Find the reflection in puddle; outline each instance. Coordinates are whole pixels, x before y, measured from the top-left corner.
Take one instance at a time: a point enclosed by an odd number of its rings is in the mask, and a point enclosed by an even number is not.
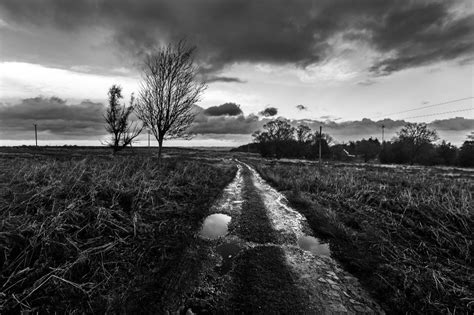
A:
[[[208,216],[205,220],[203,224],[202,228],[200,232],[200,236],[210,239],[214,239],[218,238],[227,234],[228,228],[228,224],[231,220],[230,216],[223,214],[218,213],[214,214]]]
[[[216,251],[221,255],[223,259],[223,263],[220,267],[220,269],[222,273],[226,273],[231,269],[232,265],[232,261],[235,257],[241,250],[243,245],[241,241],[235,240],[230,240],[218,246],[217,245]]]
[[[309,251],[315,255],[322,256],[330,256],[330,251],[329,244],[321,244],[319,240],[317,238],[310,236],[302,236],[298,238],[298,243],[299,247],[305,250]]]

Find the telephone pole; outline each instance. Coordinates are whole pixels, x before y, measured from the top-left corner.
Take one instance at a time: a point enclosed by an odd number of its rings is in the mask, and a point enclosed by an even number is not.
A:
[[[37,137],[37,124],[34,124],[35,132],[35,142],[36,148],[38,146]]]
[[[321,155],[321,150],[322,134],[322,126],[320,126],[319,139],[319,167],[321,171],[322,162]]]
[[[150,147],[150,130],[148,130],[148,147]]]

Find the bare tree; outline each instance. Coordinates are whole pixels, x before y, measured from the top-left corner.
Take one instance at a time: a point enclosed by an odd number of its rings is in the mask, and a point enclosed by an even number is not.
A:
[[[135,138],[140,134],[144,127],[139,125],[137,122],[130,122],[130,116],[134,110],[134,105],[133,107],[134,100],[133,93],[129,106],[121,105],[120,101],[123,97],[121,93],[122,91],[121,87],[117,85],[113,85],[109,90],[108,94],[109,98],[109,105],[104,116],[106,124],[105,129],[111,135],[109,140],[105,141],[107,145],[113,148],[113,152],[115,153],[125,147],[132,144]]]
[[[199,101],[202,93],[206,88],[205,84],[196,80],[198,69],[194,62],[193,56],[196,48],[187,46],[183,40],[175,44],[170,44],[149,55],[145,59],[138,101],[136,108],[138,116],[152,132],[159,145],[158,157],[161,161],[161,157],[163,140],[190,136],[186,132],[196,114],[192,106]]]
[[[410,157],[410,163],[413,164],[415,159],[419,153],[422,148],[428,144],[439,139],[437,132],[434,130],[429,129],[425,123],[407,123],[397,134],[400,141],[406,144],[409,149]]]
[[[311,134],[311,129],[306,125],[298,125],[296,129],[296,137],[299,142],[303,143],[309,140],[310,140]]]
[[[293,140],[294,136],[295,128],[290,125],[286,120],[276,119],[271,121],[262,126],[265,131],[256,131],[252,136],[254,137],[254,141],[261,143],[265,142],[286,141]]]
[[[329,146],[332,142],[333,144],[333,138],[327,133],[322,132],[321,136],[319,131],[315,131],[314,134],[310,135],[310,141],[311,141],[317,144],[319,142],[319,138],[325,141]]]

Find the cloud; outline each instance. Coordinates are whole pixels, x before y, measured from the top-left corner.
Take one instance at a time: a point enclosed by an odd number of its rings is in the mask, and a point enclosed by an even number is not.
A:
[[[91,139],[101,139],[106,135],[103,119],[104,105],[84,100],[77,104],[68,104],[66,100],[55,97],[48,98],[42,97],[23,99],[17,104],[0,103],[0,140],[22,140],[34,138],[33,124],[37,124],[40,138],[44,140]],[[235,103],[227,103],[220,106],[215,106],[211,112],[218,115],[208,115],[208,110],[195,105],[196,117],[189,130],[192,133],[207,136],[228,138],[234,135],[249,135],[262,128],[264,124],[274,118],[260,118],[253,114],[245,115]],[[371,137],[381,138],[381,126],[385,125],[385,139],[391,139],[402,126],[407,122],[403,120],[386,119],[375,121],[366,118],[356,121],[335,121],[334,117],[328,116],[320,120],[302,119],[289,121],[294,127],[304,123],[313,130],[319,130],[319,125],[338,142],[354,140]],[[448,119],[436,120],[428,124],[430,128],[434,128],[439,132],[441,139],[445,139],[459,145],[472,130],[474,119],[457,117]]]
[[[205,79],[205,82],[208,83],[220,82],[229,83],[246,83],[246,81],[235,77],[216,76],[212,76],[210,77]]]
[[[194,107],[196,114],[194,121],[189,129],[190,134],[212,134],[216,135],[235,134],[250,134],[259,129],[263,125],[257,116],[252,114],[245,116],[240,108],[240,106],[234,103],[226,103],[221,105],[211,107],[204,109],[198,106]]]
[[[381,130],[383,124],[385,127],[385,139],[389,140],[397,134],[395,133],[401,129],[407,122],[403,120],[398,120],[386,119],[375,121],[366,118],[356,121],[345,121],[337,122],[333,120],[326,120],[322,121],[306,119],[300,120],[291,120],[290,124],[294,126],[301,124],[305,124],[313,130],[318,130],[321,125],[324,132],[328,132],[337,142],[346,142],[363,138],[375,137],[381,140]],[[470,132],[474,123],[474,119],[469,119],[459,117],[455,118],[439,120],[428,123],[429,128],[437,130],[441,139],[446,139],[459,145],[463,140],[464,135]]]
[[[423,2],[413,2],[410,6],[393,8],[382,16],[372,29],[373,43],[379,51],[389,53],[387,57],[383,58],[371,67],[370,71],[378,75],[387,75],[393,72],[408,68],[425,65],[444,60],[452,60],[459,57],[472,56],[474,49],[473,34],[474,24],[474,16],[471,11],[467,16],[458,16],[452,13],[449,2]]]
[[[322,119],[326,121],[336,121],[342,119],[341,117],[337,117],[332,115],[324,115],[319,117],[321,118],[319,119]]]
[[[237,116],[242,114],[243,113],[241,109],[240,110],[240,106],[234,103],[227,103],[217,106],[213,106],[208,108],[203,111],[203,114],[209,116],[221,116],[225,115],[232,116]]]
[[[430,127],[441,130],[459,131],[472,130],[474,125],[474,119],[468,119],[460,117],[454,117],[456,118],[452,118],[440,120],[436,120],[430,123]]]
[[[39,97],[22,100],[19,104],[14,105],[2,103],[0,105],[0,132],[1,138],[13,140],[18,139],[28,139],[32,137],[33,123],[38,125],[39,134],[51,139],[88,139],[97,138],[105,133],[103,115],[105,107],[99,103],[94,103],[86,100],[78,104],[70,105],[65,100],[55,97],[47,98]]]
[[[100,1],[80,0],[67,2],[59,0],[39,1],[3,0],[0,4],[0,18],[12,28],[26,29],[32,34],[54,33],[56,38],[62,37],[64,46],[79,34],[94,34],[94,26],[104,38],[96,44],[111,45],[110,50],[118,54],[125,52],[129,56],[139,56],[165,41],[186,37],[198,46],[198,60],[209,73],[221,70],[224,66],[239,62],[289,64],[305,67],[311,64],[326,63],[334,57],[335,46],[345,44],[333,39],[340,37],[351,45],[366,44],[378,53],[379,58],[371,62],[370,71],[376,75],[387,75],[393,72],[445,60],[468,58],[473,52],[472,31],[474,20],[470,1],[440,1],[360,0],[356,6],[352,0],[331,1],[327,0],[319,1],[296,0],[289,3],[285,0],[270,0],[256,1],[232,0],[224,1],[212,0],[202,1],[146,0],[138,2],[130,0],[118,1],[106,0]],[[16,58],[19,52],[14,50],[20,33],[15,33],[5,38],[4,49],[10,58]],[[42,53],[41,58],[48,58],[48,51],[54,53],[60,43],[50,47],[41,41],[35,42]],[[74,54],[63,54],[64,63],[76,64],[68,55],[84,59],[77,51],[84,55],[87,50],[76,49]],[[230,78],[223,77],[220,82],[237,82]],[[33,54],[22,53],[22,58],[32,58]],[[86,40],[83,48],[89,47]]]
[[[307,107],[303,105],[299,104],[301,105],[296,105],[296,108],[301,111],[306,110],[307,110]]]
[[[278,109],[274,107],[268,107],[263,110],[259,112],[259,115],[266,117],[271,117],[277,115],[278,111]]]
[[[190,133],[201,134],[248,134],[252,133],[260,128],[261,124],[257,116],[253,115],[244,116],[243,114],[238,116],[224,116],[210,117],[208,116],[204,119],[196,120],[192,125],[189,130]]]

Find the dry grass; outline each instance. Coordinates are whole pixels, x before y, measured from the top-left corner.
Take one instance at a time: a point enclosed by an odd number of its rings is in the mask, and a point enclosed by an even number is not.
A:
[[[204,162],[179,160],[167,161],[159,168],[154,158],[129,155],[113,158],[84,157],[78,161],[48,157],[0,159],[0,313],[26,311],[81,313],[86,312],[150,312],[163,311],[168,288],[165,280],[170,273],[176,272],[175,267],[182,257],[184,249],[193,243],[195,233],[210,204],[234,175],[236,169],[230,165],[214,165]]]
[[[361,280],[366,287],[378,298],[386,310],[392,313],[469,313],[474,309],[474,273],[472,256],[473,244],[473,175],[461,172],[455,176],[448,176],[442,172],[427,168],[409,170],[372,167],[359,167],[329,165],[320,174],[314,166],[274,164],[253,161],[260,174],[280,190],[284,191],[292,205],[305,215],[315,232],[331,242],[333,255]]]

